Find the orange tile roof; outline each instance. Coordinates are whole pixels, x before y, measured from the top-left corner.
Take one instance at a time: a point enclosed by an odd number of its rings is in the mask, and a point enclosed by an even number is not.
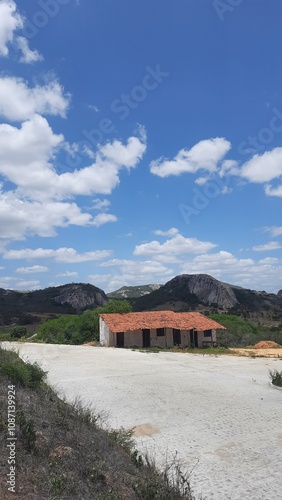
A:
[[[178,313],[171,311],[152,311],[148,312],[116,313],[101,314],[100,316],[105,322],[112,332],[129,331],[144,329],[152,329],[165,327],[168,328],[174,328],[182,330],[189,330],[193,328],[199,331],[214,329],[226,329],[225,327],[213,320],[197,312],[188,312]]]

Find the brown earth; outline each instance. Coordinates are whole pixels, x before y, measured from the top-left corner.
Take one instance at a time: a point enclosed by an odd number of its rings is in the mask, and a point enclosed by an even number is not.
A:
[[[282,347],[277,343],[272,341],[263,341],[263,340],[252,346],[252,348],[257,349],[267,349],[278,348]]]
[[[265,348],[259,349],[260,348],[255,348],[251,347],[253,348],[232,348],[232,350],[236,355],[236,352],[239,356],[256,357],[262,357],[277,358],[281,358],[282,360],[282,347],[270,348],[269,349]]]

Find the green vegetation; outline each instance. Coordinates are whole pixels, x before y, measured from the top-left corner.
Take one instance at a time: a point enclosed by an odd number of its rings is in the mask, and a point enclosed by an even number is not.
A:
[[[274,371],[269,371],[270,377],[273,385],[280,387],[282,387],[282,371],[280,372],[276,371],[278,370],[272,370]]]
[[[187,311],[191,310],[195,310],[199,303],[199,301],[196,295],[188,292],[187,287],[185,283],[181,282],[177,284],[170,290],[167,289],[166,285],[162,286],[158,289],[153,291],[149,294],[140,297],[135,299],[130,300],[133,306],[133,311],[138,311],[151,310],[159,306],[163,307],[168,304],[172,305],[177,302],[183,302],[183,310]]]
[[[89,409],[84,409],[78,401],[71,405],[58,397],[54,391],[42,380],[31,387],[11,378],[8,371],[0,376],[0,401],[7,401],[7,387],[14,383],[16,396],[15,403],[16,408],[15,421],[17,467],[16,472],[16,493],[10,495],[7,489],[6,479],[8,471],[7,458],[8,414],[6,404],[0,404],[0,478],[1,498],[8,500],[14,496],[19,500],[31,499],[36,500],[65,500],[69,499],[82,500],[195,500],[189,485],[189,478],[184,475],[176,459],[173,466],[169,466],[161,474],[147,457],[141,457],[134,448],[131,434],[123,429],[107,432],[99,427],[100,418]],[[4,351],[0,348],[0,365],[13,366],[24,364],[14,352]]]
[[[26,335],[27,334],[27,330],[25,326],[22,326],[18,325],[14,327],[13,328],[11,332],[11,337],[15,339],[18,339]]]
[[[76,345],[91,341],[99,341],[99,314],[106,313],[122,313],[131,312],[131,305],[126,300],[120,300],[112,299],[104,306],[100,306],[92,310],[87,310],[80,315],[75,315],[61,316],[55,319],[50,319],[40,325],[37,334],[36,341],[41,341],[49,343],[64,344],[71,344]]]
[[[227,328],[227,331],[217,331],[217,340],[220,346],[229,347],[242,347],[256,344],[261,340],[270,340],[282,345],[282,323],[276,327],[268,327],[260,325],[256,325],[244,319],[240,316],[222,313],[224,314],[211,314],[208,316]]]
[[[17,383],[25,387],[35,387],[39,385],[46,377],[46,373],[35,363],[34,364],[28,363],[24,363],[15,352],[9,352],[4,350],[0,348],[0,373],[2,376],[6,376],[15,384]]]

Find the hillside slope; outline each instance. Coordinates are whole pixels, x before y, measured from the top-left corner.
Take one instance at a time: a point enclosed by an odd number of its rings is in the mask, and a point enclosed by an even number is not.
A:
[[[33,322],[30,313],[40,314],[41,313],[66,314],[74,314],[89,307],[93,308],[107,303],[108,299],[104,291],[92,285],[80,283],[76,284],[75,283],[23,293],[15,291],[0,289],[0,324],[22,323],[23,324]]]
[[[134,310],[139,311],[157,309],[172,309],[176,311],[195,310],[211,310],[216,309],[225,312],[229,312],[243,316],[252,319],[265,322],[268,319],[278,322],[282,320],[282,293],[274,294],[246,289],[230,285],[217,280],[211,276],[203,274],[195,275],[184,274],[176,277],[148,295],[131,300]]]

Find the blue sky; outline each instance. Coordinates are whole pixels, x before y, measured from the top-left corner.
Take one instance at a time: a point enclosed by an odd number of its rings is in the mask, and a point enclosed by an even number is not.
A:
[[[109,292],[124,285],[164,283],[178,274],[208,273],[218,279],[244,287],[275,292],[282,288],[282,233],[281,210],[282,186],[282,75],[280,60],[282,41],[281,19],[282,5],[281,0],[118,0],[21,0],[0,0],[0,288],[29,290],[73,282],[89,282]]]

